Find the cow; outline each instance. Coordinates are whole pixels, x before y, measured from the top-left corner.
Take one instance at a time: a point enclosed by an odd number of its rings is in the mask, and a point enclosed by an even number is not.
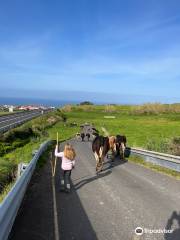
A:
[[[125,155],[126,143],[127,141],[126,136],[122,135],[116,135],[116,141],[117,155],[121,156],[120,157],[120,159],[125,159]]]
[[[82,132],[80,135],[82,140],[83,141],[84,141],[85,135],[86,134]]]
[[[90,139],[90,133],[86,133],[86,136],[89,142]]]
[[[96,171],[97,173],[103,170],[104,159],[109,150],[115,151],[116,147],[116,138],[114,137],[109,137],[99,136],[100,135],[96,136],[92,143],[92,148],[96,161]]]

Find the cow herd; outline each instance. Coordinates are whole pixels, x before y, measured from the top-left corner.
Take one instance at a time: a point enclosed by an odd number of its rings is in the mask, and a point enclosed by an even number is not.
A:
[[[124,159],[125,157],[126,142],[127,142],[126,136],[119,135],[113,136],[106,136],[99,135],[99,131],[93,127],[89,128],[83,128],[81,132],[82,133],[77,133],[76,136],[77,139],[81,139],[81,141],[85,141],[85,139],[90,140],[90,139],[92,135],[92,150],[94,154],[96,161],[96,171],[97,173],[103,170],[103,168],[104,160],[106,156],[109,157],[113,162],[113,159],[118,155],[120,159]]]
[[[124,159],[124,155],[126,146],[126,137],[124,136],[119,135],[115,136],[106,137],[102,136],[96,136],[92,143],[92,148],[96,161],[96,172],[98,172],[102,171],[104,162],[104,159],[106,155],[110,156],[111,160],[113,160],[115,156],[119,156],[122,159]]]

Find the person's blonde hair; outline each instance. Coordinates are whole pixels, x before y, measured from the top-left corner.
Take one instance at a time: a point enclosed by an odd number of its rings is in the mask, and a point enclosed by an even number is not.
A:
[[[71,160],[75,160],[73,159],[77,156],[76,155],[74,148],[73,149],[72,145],[68,144],[66,144],[64,150],[64,156],[69,159]]]

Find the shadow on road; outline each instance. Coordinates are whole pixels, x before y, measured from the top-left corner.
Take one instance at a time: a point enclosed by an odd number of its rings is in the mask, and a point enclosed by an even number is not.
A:
[[[34,174],[24,199],[21,209],[18,214],[9,238],[9,240],[51,240],[55,240],[55,228],[54,213],[53,202],[52,181],[50,161],[48,161],[46,165],[39,172]],[[60,183],[60,161],[57,162],[58,170],[55,178],[56,184],[55,188],[56,192],[57,216],[57,220],[60,239],[67,240],[97,240],[96,234],[82,205],[78,195],[73,187],[72,193],[69,194],[63,193],[59,191]]]
[[[120,165],[124,164],[128,162],[128,160],[124,159],[126,160],[120,159],[117,157],[112,161],[113,160],[109,160],[105,161],[104,166],[105,166],[107,167],[104,167],[102,171],[107,171],[105,170],[111,169]],[[106,166],[107,164],[108,166]]]
[[[57,202],[58,218],[60,235],[60,239],[67,240],[98,240],[98,239],[94,230],[84,209],[82,204],[76,191],[76,187],[71,181],[72,187],[72,192],[68,194],[63,192],[58,191],[59,182],[56,182],[56,196]]]
[[[164,235],[164,239],[167,240],[179,240],[180,238],[180,211],[178,214],[177,211],[174,211],[171,216],[168,220],[166,226],[165,230],[166,229],[167,230],[172,230],[173,228],[174,230],[172,231],[174,232],[170,233],[165,233]],[[174,228],[174,224],[176,224],[176,226],[179,226],[177,227],[175,227],[175,229]]]
[[[55,240],[54,231],[53,205],[52,198],[51,172],[50,160],[46,162],[48,163],[40,170],[35,172],[28,187],[27,191],[20,209],[17,216],[9,238],[9,240],[50,240]]]
[[[121,160],[117,158],[113,161],[109,160],[104,163],[104,166],[108,165],[106,168],[105,166],[101,172],[94,176],[90,176],[90,178],[87,174],[87,178],[88,176],[89,178],[82,179],[82,180],[75,184],[74,185],[75,190],[77,190],[84,186],[85,185],[91,182],[104,177],[107,176],[112,173],[112,170],[111,169],[115,167],[123,164],[127,162],[127,160]]]
[[[79,182],[75,184],[74,185],[74,189],[77,190],[84,186],[85,185],[91,182],[104,177],[112,173],[112,171],[108,170],[110,171],[107,171],[103,173],[99,173],[99,174],[89,178],[84,179]]]

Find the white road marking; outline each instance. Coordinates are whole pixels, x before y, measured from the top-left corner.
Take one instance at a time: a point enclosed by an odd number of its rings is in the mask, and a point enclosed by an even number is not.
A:
[[[58,217],[57,209],[56,194],[55,183],[53,175],[53,170],[52,161],[51,161],[52,177],[52,183],[53,199],[53,205],[54,221],[54,228],[55,240],[60,240],[59,233]]]

